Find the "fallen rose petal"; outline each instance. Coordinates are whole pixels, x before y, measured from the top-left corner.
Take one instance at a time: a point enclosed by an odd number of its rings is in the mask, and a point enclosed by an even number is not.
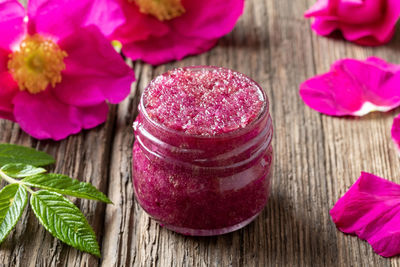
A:
[[[399,66],[387,63],[381,59],[377,58],[369,58],[364,61],[352,59],[345,59],[335,62],[328,73],[316,76],[302,83],[300,87],[300,95],[305,103],[312,108],[327,115],[338,116],[350,115],[355,116],[362,116],[373,111],[379,111],[386,112],[400,105],[400,70]]]
[[[370,243],[375,252],[384,257],[391,257],[400,254],[400,185],[391,182],[369,173],[362,172],[360,177],[350,189],[345,194],[342,198],[340,198],[330,212],[333,221],[341,232],[350,234],[354,234]]]
[[[390,40],[393,36],[396,23],[400,15],[400,1],[395,0],[319,0],[315,5],[305,12],[305,18],[316,17],[311,27],[318,35],[328,35],[337,30],[341,31],[345,39],[352,41],[361,45],[367,45],[372,46],[384,44]]]
[[[374,57],[369,57],[366,61],[374,64],[386,70],[386,71],[396,73],[394,72],[400,71],[400,65],[398,65],[387,62],[384,60],[380,58]]]
[[[400,114],[394,119],[391,131],[391,135],[393,140],[395,143],[396,147],[400,154]]]

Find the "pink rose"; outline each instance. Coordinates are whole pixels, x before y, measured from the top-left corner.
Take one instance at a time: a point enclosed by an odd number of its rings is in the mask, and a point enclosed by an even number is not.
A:
[[[396,23],[400,15],[400,0],[320,0],[306,12],[304,17],[316,17],[311,27],[317,34],[326,36],[337,30],[341,31],[345,39],[361,45],[367,45],[372,46],[379,45],[389,42],[393,35]]]
[[[0,0],[0,119],[7,119],[18,123],[25,132],[38,139],[46,139],[61,140],[84,129],[96,127],[106,121],[108,110],[108,103],[119,103],[129,95],[131,83],[135,80],[133,71],[116,52],[105,35],[109,34],[124,21],[123,15],[118,5],[108,0],[29,0],[26,10],[17,0]]]
[[[125,16],[125,23],[118,27],[114,33],[109,37],[113,40],[117,40],[121,42],[123,46],[122,51],[125,55],[133,60],[141,59],[145,62],[153,65],[157,65],[175,60],[179,60],[189,55],[194,55],[206,52],[216,45],[218,39],[227,34],[233,29],[237,21],[243,12],[244,6],[244,0],[209,0],[205,1],[187,0],[170,0],[160,1],[138,0],[114,0],[109,2],[115,2],[119,4]]]

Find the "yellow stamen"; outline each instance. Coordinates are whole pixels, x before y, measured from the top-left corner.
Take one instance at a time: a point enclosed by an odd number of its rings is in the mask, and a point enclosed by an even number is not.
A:
[[[161,21],[168,20],[178,17],[185,13],[185,9],[182,4],[180,0],[129,0],[127,1],[134,2],[139,6],[140,12],[154,16]]]
[[[59,46],[50,39],[46,39],[38,34],[26,37],[20,44],[19,49],[10,55],[10,59],[8,62],[8,67],[9,71],[18,85],[21,91],[26,90],[32,94],[36,94],[46,89],[50,85],[53,87],[62,80],[61,72],[65,69],[64,59],[67,55],[67,53],[59,48]]]

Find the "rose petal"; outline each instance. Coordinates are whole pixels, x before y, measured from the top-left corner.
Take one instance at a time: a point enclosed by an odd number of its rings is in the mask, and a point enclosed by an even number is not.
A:
[[[135,79],[133,70],[127,65],[119,54],[114,49],[110,43],[100,32],[95,26],[90,26],[79,30],[73,34],[59,42],[60,48],[67,52],[68,56],[65,58],[66,70],[62,72],[62,82],[53,89],[55,94],[62,102],[79,106],[95,105],[107,100],[112,103],[119,103],[129,95],[132,83]]]
[[[391,135],[393,140],[395,143],[397,149],[400,155],[400,114],[394,119],[391,131]]]
[[[12,100],[18,91],[17,85],[9,73],[7,68],[8,56],[10,52],[0,48],[0,118],[6,119],[14,121],[13,108]]]
[[[242,14],[244,9],[244,0],[233,0],[229,1],[223,0],[194,1],[190,0],[183,0],[183,4],[186,10],[185,14],[171,21],[171,24],[173,31],[182,35],[189,37],[198,37],[208,39],[212,39],[219,38],[229,33],[234,27],[237,21]]]
[[[122,11],[118,3],[114,1],[104,0],[81,0],[77,1],[73,0],[30,0],[28,3],[29,18],[31,23],[34,24],[36,31],[43,34],[50,34],[56,41],[74,33],[82,27],[92,25],[96,25],[104,35],[109,35],[120,25],[125,21]]]
[[[319,16],[324,16],[326,17],[331,15],[331,7],[334,3],[333,1],[325,0],[319,0],[303,14],[307,18]]]
[[[81,117],[82,127],[84,129],[90,129],[95,127],[105,122],[107,119],[108,112],[109,108],[107,103],[104,102],[97,105],[83,107],[79,107],[79,112]]]
[[[15,120],[13,113],[13,99],[18,92],[18,88],[11,76],[8,72],[3,72],[1,73],[0,74],[0,118],[7,119],[12,121],[16,121]]]
[[[400,76],[399,67],[385,62],[381,59],[375,58],[370,58],[365,61],[360,61],[352,59],[346,59],[338,61],[332,65],[330,72],[316,76],[302,83],[300,87],[300,94],[304,102],[312,108],[327,115],[340,116],[348,115],[361,116],[373,111],[388,111],[400,105]]]
[[[79,108],[60,102],[52,93],[50,89],[35,95],[25,92],[19,92],[14,99],[14,113],[16,121],[25,132],[37,139],[47,139],[60,140],[65,138],[70,135],[77,133],[83,129],[91,128],[105,121],[107,116],[107,108],[105,103],[90,107]]]
[[[170,31],[170,26],[166,23],[160,21],[154,17],[149,15],[146,15],[140,12],[138,7],[135,3],[124,0],[116,0],[119,4],[124,13],[126,21],[121,25],[117,28],[110,38],[118,40],[123,44],[131,42],[145,40],[151,36],[163,36]]]
[[[393,183],[371,174],[363,172],[357,181],[335,205],[330,212],[332,219],[340,231],[345,233],[354,234],[370,243],[375,252],[382,256],[387,257],[395,256],[400,254],[400,192],[400,185]]]
[[[25,15],[25,10],[23,6],[16,0],[5,0],[0,2],[0,49],[2,48],[7,50],[11,49],[22,36],[25,31],[24,22],[23,24],[23,19]]]
[[[393,36],[396,23],[400,15],[400,1],[396,0],[380,0],[382,1],[370,0],[365,1],[357,0],[320,0],[311,8],[305,13],[305,17],[315,17],[315,21],[312,25],[312,29],[318,34],[323,35],[328,35],[336,30],[340,30],[346,40],[355,42],[362,45],[379,45],[388,42]]]
[[[216,45],[217,39],[210,40],[206,39],[193,38],[177,35],[174,33],[170,33],[162,38],[153,37],[149,38],[145,41],[140,41],[127,44],[122,48],[123,53],[133,60],[140,59],[152,65],[158,65],[169,61],[180,60],[186,56],[199,54],[209,50]]]
[[[374,57],[370,57],[365,61],[372,63],[377,66],[380,67],[389,72],[393,72],[394,73],[400,71],[400,65],[398,65],[387,62],[384,60],[380,58]]]

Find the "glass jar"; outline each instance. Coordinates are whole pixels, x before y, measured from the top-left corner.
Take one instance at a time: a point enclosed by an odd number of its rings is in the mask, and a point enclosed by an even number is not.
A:
[[[264,100],[259,116],[243,128],[230,132],[212,136],[191,135],[186,133],[171,129],[151,119],[146,112],[144,100],[145,91],[142,95],[139,107],[139,114],[134,124],[135,140],[133,151],[133,182],[136,199],[144,210],[164,227],[182,234],[202,236],[223,234],[242,228],[253,220],[263,209],[267,202],[272,172],[273,153],[271,143],[273,129],[267,97],[261,88],[257,85]],[[194,68],[216,68],[214,67],[190,67]]]

